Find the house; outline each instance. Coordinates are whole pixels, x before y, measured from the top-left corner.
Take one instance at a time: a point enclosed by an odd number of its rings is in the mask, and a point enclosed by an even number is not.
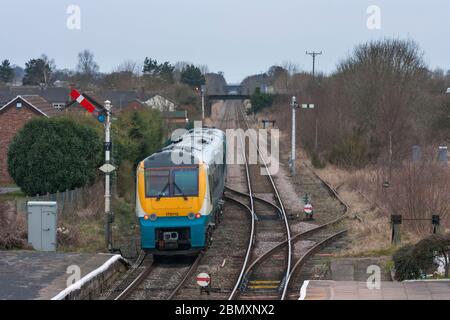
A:
[[[123,109],[121,110],[135,110],[143,108],[148,108],[146,104],[143,102],[137,99],[133,101],[130,101],[127,106]]]
[[[165,128],[167,129],[168,137],[170,137],[172,132],[176,129],[181,128],[185,128],[187,124],[189,121],[188,114],[186,110],[179,110],[177,111],[168,111],[162,112],[162,116],[165,123]]]
[[[189,123],[188,115],[186,110],[177,110],[179,111],[174,111],[162,112],[162,114],[163,118],[167,120],[170,124],[182,125],[184,126],[188,121]]]
[[[58,87],[51,87],[29,86],[19,86],[15,87],[13,86],[11,87],[6,87],[0,88],[0,106],[4,105],[13,99],[18,96],[29,95],[39,95],[48,102],[55,108],[60,110],[64,108],[66,104],[70,102],[70,88]]]
[[[0,107],[0,183],[4,184],[13,182],[8,173],[7,164],[7,156],[9,145],[18,131],[28,122],[35,117],[43,116],[48,117],[54,116],[60,112],[59,110],[54,108],[50,103],[40,96],[36,95],[19,95]]]
[[[145,100],[144,102],[147,106],[152,108],[153,109],[157,109],[161,111],[162,112],[173,112],[177,109],[177,104],[171,100],[159,94],[154,94]]]
[[[136,106],[143,106],[141,101],[143,97],[136,91],[130,90],[106,90],[100,91],[95,93],[95,95],[102,103],[107,100],[111,101],[113,107],[115,111],[121,111],[128,108]]]

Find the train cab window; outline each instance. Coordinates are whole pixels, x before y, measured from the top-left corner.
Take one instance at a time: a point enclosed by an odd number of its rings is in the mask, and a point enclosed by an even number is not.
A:
[[[166,197],[170,196],[170,170],[146,170],[145,173],[146,197]]]
[[[173,190],[174,196],[198,196],[198,168],[190,168],[188,169],[173,169]]]

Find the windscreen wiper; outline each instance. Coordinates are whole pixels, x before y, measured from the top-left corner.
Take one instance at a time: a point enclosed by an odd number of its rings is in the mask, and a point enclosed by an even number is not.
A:
[[[188,200],[187,196],[183,193],[182,189],[174,182],[173,183],[173,184],[180,192],[184,199],[184,200]]]
[[[170,183],[168,182],[163,189],[159,192],[157,197],[156,200],[159,201],[162,196],[164,191],[169,187]]]

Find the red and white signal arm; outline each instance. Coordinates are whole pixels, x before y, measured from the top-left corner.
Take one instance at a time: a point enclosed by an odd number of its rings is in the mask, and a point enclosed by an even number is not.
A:
[[[304,205],[304,212],[307,214],[309,214],[313,212],[313,206],[311,204],[308,204]]]
[[[210,285],[211,280],[210,276],[206,273],[199,273],[196,278],[197,284],[202,287],[206,287]]]
[[[75,100],[89,112],[91,113],[95,110],[95,106],[80,93],[77,90],[73,89],[70,94],[72,99]]]

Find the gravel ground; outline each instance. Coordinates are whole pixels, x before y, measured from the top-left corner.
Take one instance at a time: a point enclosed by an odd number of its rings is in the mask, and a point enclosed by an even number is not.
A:
[[[132,300],[164,300],[168,297],[185,275],[194,259],[195,258],[188,258],[184,257],[180,258],[176,258],[170,257],[156,263],[150,274],[136,290],[132,294],[129,299]]]

